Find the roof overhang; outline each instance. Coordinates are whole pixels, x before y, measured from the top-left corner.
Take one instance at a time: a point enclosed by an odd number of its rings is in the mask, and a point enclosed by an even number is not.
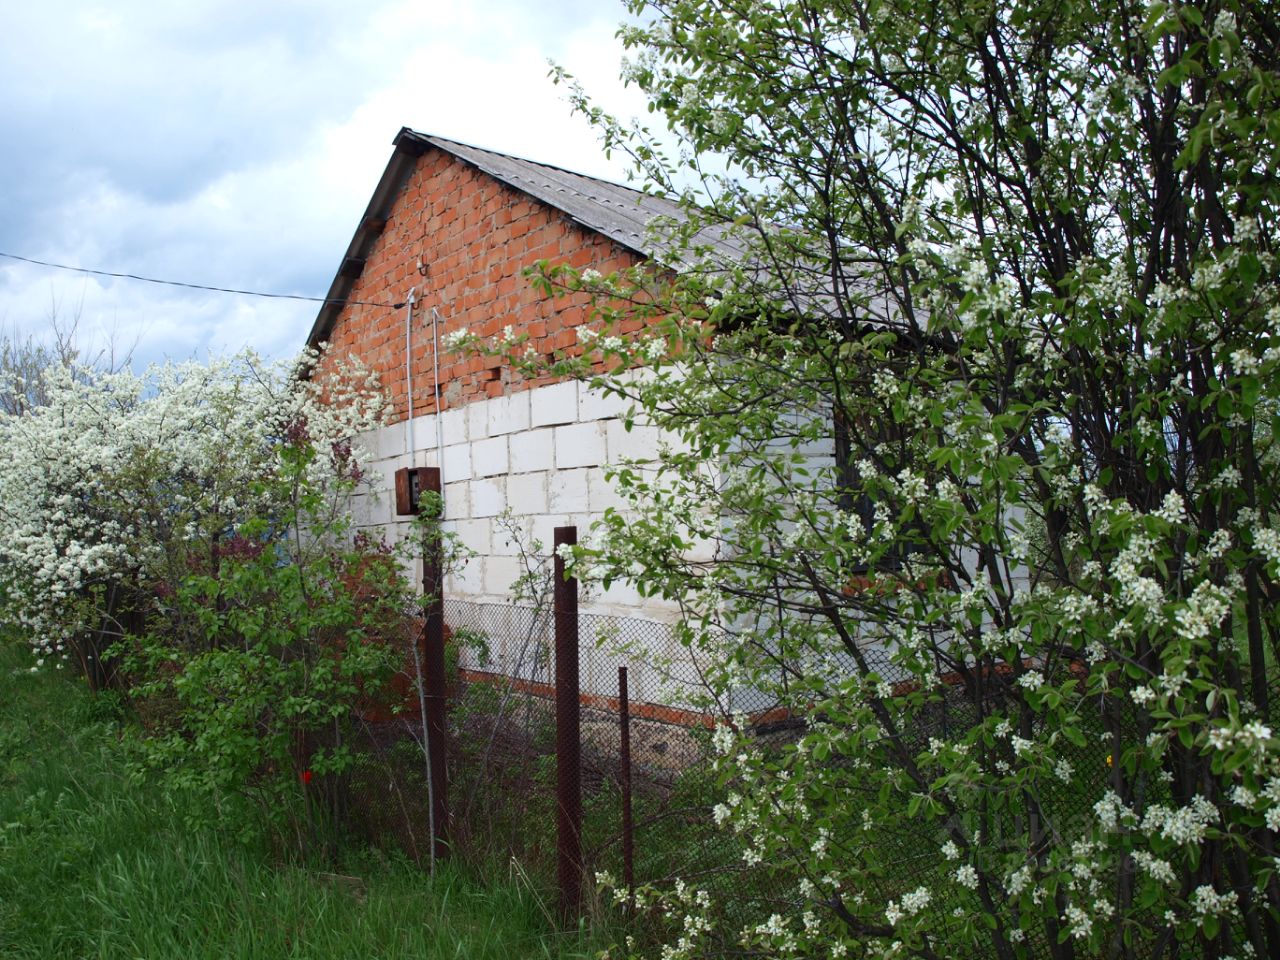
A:
[[[671,262],[679,268],[679,257],[671,257],[650,228],[664,217],[676,223],[686,216],[677,202],[582,174],[415,131],[403,126],[394,139],[394,151],[344,255],[306,342],[312,348],[327,340],[374,245],[388,219],[405,182],[423,153],[437,148],[498,181],[559,211],[563,216],[648,260]],[[707,230],[705,239],[721,263],[741,259],[743,249],[723,229]]]

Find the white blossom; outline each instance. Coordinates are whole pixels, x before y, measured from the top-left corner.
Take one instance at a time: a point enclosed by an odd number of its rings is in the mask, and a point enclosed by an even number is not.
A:
[[[1157,699],[1155,694],[1148,686],[1139,686],[1130,691],[1130,698],[1137,706],[1145,706]]]
[[[1032,691],[1039,689],[1044,683],[1044,676],[1038,671],[1031,669],[1018,678],[1017,683],[1025,689]]]
[[[1067,923],[1071,936],[1075,939],[1087,939],[1092,932],[1093,920],[1083,909],[1076,905],[1070,905],[1066,909],[1062,919]]]
[[[460,328],[456,330],[448,333],[442,338],[445,348],[451,350],[456,350],[469,339],[470,335],[469,331],[465,328]]]
[[[1228,891],[1220,893],[1211,886],[1207,885],[1200,885],[1194,891],[1191,898],[1192,908],[1201,916],[1217,915],[1233,909],[1238,901],[1238,897],[1235,891]]]

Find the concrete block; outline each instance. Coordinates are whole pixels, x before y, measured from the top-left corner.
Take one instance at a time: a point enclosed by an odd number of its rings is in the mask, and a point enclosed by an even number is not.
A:
[[[387,461],[367,460],[362,464],[363,476],[359,484],[360,492],[365,493],[380,493],[388,489],[388,466],[395,461]]]
[[[528,430],[509,436],[510,472],[515,473],[549,470],[554,464],[554,430],[550,428],[546,429]]]
[[[514,514],[519,515],[545,514],[548,508],[547,475],[544,471],[535,473],[513,474],[507,478],[507,503]]]
[[[643,607],[648,601],[642,597],[632,584],[624,581],[616,581],[611,583],[608,589],[601,591],[596,601],[601,605],[608,605],[611,609],[622,608],[633,610]]]
[[[458,566],[447,575],[444,589],[446,600],[452,598],[464,599],[474,597],[483,592],[484,569],[486,557],[475,557]]]
[[[578,385],[575,380],[536,388],[530,391],[531,417],[530,425],[534,427],[573,423],[578,419]]]
[[[458,650],[459,661],[458,662],[461,667],[465,669],[492,669],[492,665],[489,658],[483,657],[480,651],[469,647],[464,647]]]
[[[650,676],[651,668],[642,661],[632,661],[628,668],[628,675],[629,697],[632,702],[654,702],[655,698],[651,694],[652,682]]]
[[[833,469],[835,465],[835,461],[834,454],[830,451],[826,453],[814,453],[810,454],[805,457],[804,466],[815,476],[821,471],[829,471]]]
[[[508,472],[508,439],[505,435],[472,442],[471,447],[472,477],[482,477],[504,475]]]
[[[554,545],[554,530],[556,526],[566,525],[567,521],[563,515],[555,514],[545,514],[531,517],[529,523],[529,543],[540,555],[550,555]]]
[[[468,440],[466,407],[445,409],[442,414],[442,425],[443,441],[445,445],[464,442]]]
[[[593,649],[590,656],[584,656],[580,676],[581,689],[583,693],[601,695],[611,695],[616,691],[617,679],[617,664]],[[610,731],[601,724],[597,730],[592,730],[592,744],[602,746],[608,741],[612,747],[614,731]],[[590,638],[581,638],[584,647],[590,643]]]
[[[372,462],[366,466],[366,476],[368,480],[370,492],[394,496],[394,475],[397,468],[404,465],[400,461],[393,459]]]
[[[606,425],[607,449],[609,462],[617,463],[626,460],[651,461],[657,459],[661,441],[661,431],[657,428],[649,425],[635,424],[630,431],[626,430],[621,420],[609,420]]]
[[[488,412],[489,400],[476,400],[465,406],[466,413],[468,437],[473,442],[488,436]]]
[[[408,521],[396,521],[382,526],[383,540],[386,545],[393,548],[405,540],[410,535],[410,525]]]
[[[579,390],[578,405],[578,420],[584,422],[617,417],[626,413],[633,406],[633,401],[628,398],[582,385]]]
[[[352,524],[357,527],[364,527],[369,525],[373,522],[370,516],[370,495],[358,493],[350,496],[348,500],[348,509]]]
[[[589,470],[588,475],[588,501],[590,509],[593,513],[602,513],[609,509],[623,510],[627,508],[628,504],[616,491],[614,483],[606,479],[603,470]]]
[[[566,515],[577,513],[585,513],[589,508],[588,479],[589,470],[585,469],[556,470],[548,475],[548,513]],[[550,550],[550,539],[546,543]]]
[[[520,554],[522,545],[528,551],[531,540],[531,518],[527,516],[496,517],[492,522],[491,541],[492,545],[490,551],[491,555],[516,556]]]
[[[664,691],[667,695],[663,702],[678,706],[692,704],[707,693],[707,687],[695,663],[685,655],[676,659],[666,667],[663,686]]]
[[[724,470],[722,462],[716,459],[702,461],[698,467],[698,475],[703,478],[703,483],[712,488],[721,489],[725,482]]]
[[[448,446],[443,449],[442,480],[445,484],[472,479],[473,475],[471,456],[471,445],[466,443],[460,443]]]
[[[434,448],[436,444],[436,418],[434,414],[416,416],[410,421],[412,433],[413,447],[415,452],[430,448]]]
[[[394,516],[395,501],[394,492],[389,490],[378,490],[370,493],[368,497],[368,508],[370,521],[377,524],[385,524],[394,522],[398,519]]]
[[[795,452],[801,453],[808,458],[834,458],[834,437],[810,439],[795,448]]]
[[[574,424],[554,428],[555,464],[558,469],[598,465],[606,461],[606,445],[605,432],[600,422],[593,422]]]
[[[420,585],[423,581],[423,565],[421,557],[411,557],[406,561],[402,561],[400,565],[403,574],[408,582],[413,584]]]
[[[378,429],[358,434],[352,441],[353,452],[359,461],[366,464],[370,463],[378,459],[377,450],[377,443]]]
[[[403,421],[380,428],[376,434],[376,441],[375,452],[378,459],[385,459],[403,456],[406,452],[406,426]]]
[[[695,537],[692,541],[691,545],[682,555],[684,559],[692,563],[708,563],[714,560],[719,545],[717,541],[709,538]]]
[[[486,519],[459,519],[454,521],[448,521],[442,525],[444,530],[455,534],[463,545],[481,555],[486,555],[492,552],[490,521]]]
[[[393,522],[392,510],[388,505],[388,498],[384,495],[369,495],[365,501],[365,510],[363,518],[357,521],[357,525],[363,528],[373,527],[375,532],[380,533],[382,525]]]
[[[570,514],[563,520],[563,525],[569,525],[576,526],[578,531],[579,543],[587,543],[591,536],[592,523],[597,519],[595,515],[583,511]]]
[[[480,402],[486,419],[485,428],[486,435],[490,437],[499,436],[511,432],[507,427],[507,412],[509,405],[508,397],[503,394]]]
[[[471,516],[469,481],[445,482],[443,490],[445,517],[449,519],[463,519]]]
[[[484,593],[496,596],[510,596],[512,583],[525,572],[518,558],[511,556],[492,555],[486,558],[483,582]]]
[[[530,426],[530,408],[529,391],[520,391],[490,400],[488,404],[488,417],[487,428],[490,436],[498,436],[528,430]]]
[[[359,522],[362,527],[372,524],[380,527],[387,524],[394,523],[397,519],[394,515],[394,496],[387,493],[376,493],[364,497],[363,515]],[[381,537],[381,530],[376,530],[377,537]]]
[[[476,518],[497,516],[506,508],[506,480],[502,477],[473,480],[470,484],[471,510],[470,516]]]

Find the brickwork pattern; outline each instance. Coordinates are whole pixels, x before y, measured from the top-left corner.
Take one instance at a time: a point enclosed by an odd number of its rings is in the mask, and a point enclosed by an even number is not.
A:
[[[431,150],[419,158],[348,296],[351,301],[401,301],[415,287],[420,300],[412,347],[414,410],[421,413],[438,409],[432,391],[433,350],[427,311],[438,308],[442,321],[440,336],[464,328],[484,337],[497,336],[508,325],[530,337],[529,345],[540,354],[577,349],[576,328],[589,318],[584,296],[548,298],[532,288],[523,271],[541,259],[607,273],[637,264],[639,255],[570,220],[566,215],[500,182],[443,151]],[[357,305],[344,307],[329,338],[338,355],[355,355],[378,372],[393,401],[397,421],[407,414],[404,311]],[[479,398],[492,398],[552,382],[548,379],[525,380],[505,365],[480,357],[459,357],[442,350],[440,358],[441,409],[457,408]],[[636,319],[622,333],[634,332],[643,325]],[[418,273],[419,260],[427,267],[425,278]]]

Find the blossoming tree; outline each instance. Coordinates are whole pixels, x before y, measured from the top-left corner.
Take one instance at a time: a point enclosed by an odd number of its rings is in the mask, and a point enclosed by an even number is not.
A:
[[[626,71],[682,145],[671,165],[654,139],[576,101],[661,189],[688,182],[688,221],[667,225],[681,270],[599,277],[546,267],[545,285],[597,293],[598,319],[587,349],[607,353],[615,370],[647,365],[646,378],[598,377],[684,443],[657,470],[616,469],[630,508],[610,515],[593,567],[684,604],[689,642],[714,655],[714,690],[770,690],[801,726],[786,746],[757,744],[741,716],[718,734],[727,794],[715,817],[741,835],[745,860],[774,881],[774,917],[726,931],[727,906],[685,884],[661,896],[681,908],[667,956],[714,953],[733,940],[771,956],[1258,957],[1280,953],[1276,834],[1280,827],[1280,745],[1273,736],[1280,562],[1276,517],[1280,305],[1275,254],[1280,152],[1280,25],[1270,4],[903,0],[633,0]],[[739,262],[696,268],[708,230],[733,234],[749,251]],[[639,311],[664,317],[641,341],[617,338],[613,325]],[[718,543],[715,563],[685,561],[693,537]]]
[[[395,629],[408,601],[406,584],[386,550],[350,537],[346,496],[360,479],[360,451],[352,439],[381,422],[387,401],[374,379],[352,366],[329,378],[299,379],[296,364],[267,364],[248,354],[226,360],[154,367],[142,375],[51,365],[44,372],[43,404],[0,418],[0,568],[5,616],[31,640],[36,666],[75,663],[96,687],[122,690],[143,708],[143,758],[167,771],[169,783],[204,791],[212,816],[232,797],[249,795],[274,816],[289,816],[288,794],[297,792],[296,764],[322,773],[346,762],[334,748],[299,752],[307,736],[334,723],[360,695],[361,683],[387,667],[379,630]]]

